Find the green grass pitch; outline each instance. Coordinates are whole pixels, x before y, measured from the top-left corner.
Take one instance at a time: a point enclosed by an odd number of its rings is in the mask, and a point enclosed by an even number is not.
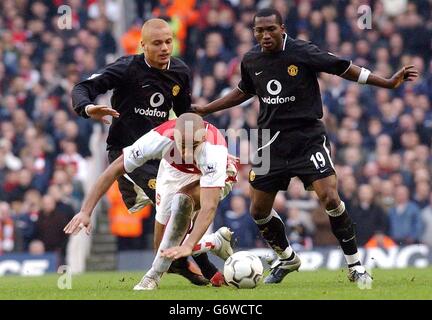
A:
[[[432,268],[419,269],[407,268],[408,269],[387,270],[373,269],[374,284],[370,290],[361,290],[354,284],[349,282],[346,277],[346,269],[336,271],[320,270],[309,272],[295,272],[287,276],[281,284],[275,285],[265,285],[261,282],[257,288],[240,290],[229,287],[218,288],[193,286],[188,281],[177,275],[168,274],[164,276],[159,289],[155,291],[145,292],[135,292],[131,289],[141,278],[143,272],[113,272],[89,273],[72,276],[72,289],[66,290],[58,290],[57,283],[59,275],[55,274],[38,277],[26,277],[10,276],[0,277],[0,299],[59,299],[63,300],[78,299],[107,299],[178,300],[182,299],[197,300],[257,300],[334,299],[340,300],[345,299],[432,299]]]

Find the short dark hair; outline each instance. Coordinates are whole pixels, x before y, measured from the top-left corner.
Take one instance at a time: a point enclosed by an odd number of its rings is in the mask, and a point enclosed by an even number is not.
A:
[[[255,15],[253,19],[253,23],[255,26],[255,21],[257,17],[266,17],[274,15],[276,16],[276,22],[280,25],[284,24],[283,23],[282,17],[279,11],[273,8],[266,8],[259,10]]]

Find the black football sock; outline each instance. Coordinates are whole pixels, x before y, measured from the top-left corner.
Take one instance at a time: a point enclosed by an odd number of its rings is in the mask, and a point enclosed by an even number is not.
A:
[[[187,268],[188,266],[188,264],[187,257],[183,257],[178,259],[172,261],[171,267],[172,266],[176,268]]]
[[[194,261],[196,262],[198,266],[201,270],[203,276],[209,280],[218,272],[218,270],[214,264],[210,262],[207,253],[202,253],[196,256],[193,256]]]
[[[355,234],[355,226],[352,220],[346,211],[345,206],[342,201],[341,204],[335,209],[330,210],[326,210],[329,216],[331,227],[333,233],[337,239],[345,256],[348,266],[351,267],[357,265],[361,265],[359,257]]]
[[[271,213],[268,217],[259,220],[255,220],[255,224],[256,223],[262,236],[281,259],[293,258],[294,257],[292,248],[290,247],[288,239],[287,240],[285,225],[280,217],[273,208]]]

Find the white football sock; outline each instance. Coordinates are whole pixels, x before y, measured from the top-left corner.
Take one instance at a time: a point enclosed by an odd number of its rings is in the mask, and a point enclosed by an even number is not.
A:
[[[178,193],[173,198],[171,208],[171,215],[155,258],[152,265],[152,269],[157,272],[162,273],[167,272],[173,260],[162,256],[161,255],[161,250],[180,245],[190,225],[191,218],[193,211],[193,200],[187,194]]]
[[[279,258],[281,259],[285,259],[289,258],[292,254],[293,252],[293,248],[292,250],[291,246],[288,246],[282,253],[278,254]]]
[[[348,265],[350,265],[360,262],[359,254],[357,251],[357,253],[350,255],[344,255],[345,258]]]
[[[147,271],[146,276],[147,276],[154,279],[155,279],[158,283],[163,274],[164,273],[160,272],[155,271],[152,267],[151,269]]]
[[[197,255],[213,250],[217,250],[220,248],[221,244],[220,240],[216,237],[214,233],[206,235],[204,235],[200,241],[194,246],[192,255]]]

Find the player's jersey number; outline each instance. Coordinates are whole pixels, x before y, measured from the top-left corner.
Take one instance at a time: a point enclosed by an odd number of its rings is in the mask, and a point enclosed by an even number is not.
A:
[[[316,152],[316,153],[311,155],[310,160],[312,161],[318,171],[321,168],[325,167],[326,163],[326,162],[325,158],[321,152]]]

